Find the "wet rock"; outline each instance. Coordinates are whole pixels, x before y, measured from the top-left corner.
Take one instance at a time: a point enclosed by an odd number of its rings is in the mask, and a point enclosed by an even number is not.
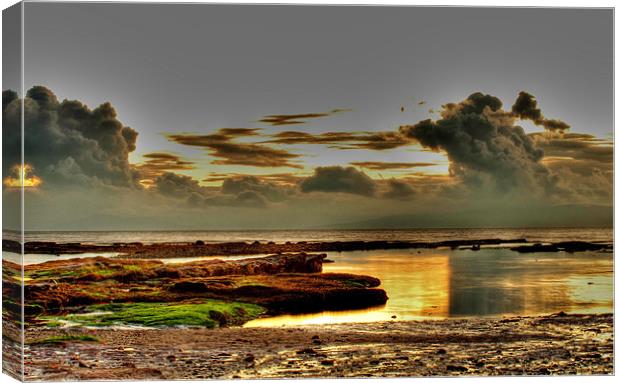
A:
[[[538,375],[550,375],[551,373],[549,369],[547,368],[541,368],[536,371]]]
[[[252,354],[248,354],[244,359],[245,362],[253,362],[255,360],[255,356]]]
[[[468,371],[468,368],[458,365],[447,365],[446,369],[449,371],[461,372],[465,372]]]
[[[523,253],[546,252],[555,252],[564,251],[569,252],[592,251],[608,250],[613,249],[613,244],[605,244],[577,241],[567,241],[565,242],[561,242],[549,244],[543,244],[537,243],[530,246],[520,246],[512,247],[511,250]]]
[[[208,314],[210,319],[214,320],[214,321],[218,322],[219,326],[221,327],[225,327],[228,323],[228,318],[222,312],[214,310],[210,310]]]
[[[171,291],[180,292],[205,292],[209,290],[207,284],[202,282],[183,281],[179,282],[173,284],[170,288]]]
[[[377,250],[430,248],[489,245],[507,243],[526,243],[525,239],[492,239],[443,241],[437,242],[383,241],[349,241],[315,242],[300,241],[296,243],[288,242],[279,244],[272,241],[264,243],[256,241],[249,244],[244,242],[212,243],[207,244],[200,240],[188,243],[159,243],[146,245],[134,242],[126,243],[114,243],[110,245],[99,245],[76,243],[37,242],[32,241],[25,244],[25,251],[32,254],[67,254],[117,252],[136,258],[155,258],[188,257],[215,255],[244,255],[295,252]],[[17,252],[21,251],[21,243],[11,240],[3,240],[3,250]],[[584,246],[578,244],[564,243],[565,248],[576,249]]]
[[[303,349],[299,350],[295,353],[302,355],[301,354],[313,355],[311,354],[317,354],[317,351],[311,348],[305,348]]]

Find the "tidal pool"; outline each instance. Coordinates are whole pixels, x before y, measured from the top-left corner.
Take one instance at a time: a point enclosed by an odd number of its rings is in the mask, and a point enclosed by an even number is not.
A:
[[[540,315],[564,311],[568,313],[596,313],[613,311],[613,254],[589,252],[573,253],[538,253],[522,254],[506,249],[492,248],[478,251],[441,249],[418,250],[354,251],[328,254],[328,258],[336,262],[324,264],[324,272],[364,274],[379,278],[389,298],[386,305],[370,309],[295,315],[287,315],[257,319],[246,323],[245,327],[254,327],[396,320],[442,319],[454,317]]]

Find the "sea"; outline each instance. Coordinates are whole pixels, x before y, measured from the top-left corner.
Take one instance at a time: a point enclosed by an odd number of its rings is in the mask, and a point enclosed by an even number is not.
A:
[[[271,241],[278,243],[304,241],[355,241],[359,240],[370,241],[379,240],[394,241],[398,240],[405,241],[436,242],[448,240],[496,238],[507,239],[525,238],[532,242],[554,242],[576,240],[595,242],[613,242],[613,228],[476,228],[456,229],[452,228],[444,229],[437,229],[395,229],[373,230],[275,230],[205,231],[200,230],[190,231],[47,231],[27,232],[25,236],[26,241],[79,242],[83,243],[110,244],[116,242],[140,242],[145,243],[178,242],[192,242],[199,240],[206,242]]]

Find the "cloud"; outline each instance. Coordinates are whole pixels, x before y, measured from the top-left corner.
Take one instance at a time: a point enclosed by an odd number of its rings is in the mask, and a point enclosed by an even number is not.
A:
[[[302,166],[290,161],[301,156],[281,149],[276,149],[262,144],[233,142],[234,138],[241,136],[249,136],[256,135],[256,129],[237,128],[233,129],[219,129],[216,133],[207,135],[177,134],[171,134],[167,136],[169,140],[183,145],[192,146],[203,148],[209,151],[210,155],[220,159],[212,161],[212,164],[221,165],[240,165],[260,167],[281,167],[302,168]]]
[[[285,131],[273,135],[271,140],[264,143],[285,144],[315,144],[328,145],[333,148],[340,149],[354,149],[385,150],[392,149],[411,144],[411,141],[398,132],[383,131],[377,132],[329,132],[317,134],[295,131]]]
[[[361,195],[366,196],[373,196],[376,191],[376,185],[374,181],[364,173],[352,167],[330,166],[326,167],[318,167],[314,169],[314,174],[300,182],[300,190],[305,193],[314,192],[326,192],[328,193],[337,192]]]
[[[186,206],[203,208],[220,206],[260,208],[268,207],[272,203],[285,201],[296,189],[276,184],[252,176],[230,177],[224,180],[220,188],[201,186],[199,182],[191,177],[170,172],[166,172],[155,179],[153,190],[161,195],[179,200]]]
[[[145,186],[149,187],[153,185],[155,179],[166,172],[176,170],[190,170],[195,169],[194,162],[187,161],[174,154],[162,152],[154,152],[152,153],[144,154],[143,157],[147,159],[141,164],[134,165],[136,169],[140,171],[140,183]]]
[[[543,157],[543,150],[537,147],[535,141],[525,133],[521,127],[513,125],[510,119],[500,118],[503,113],[501,101],[494,96],[474,93],[461,103],[444,105],[441,119],[435,121],[428,119],[414,125],[402,126],[399,131],[406,136],[433,150],[445,152],[450,160],[450,172],[472,186],[481,186],[488,181],[493,182],[499,191],[506,191],[520,187],[535,187],[546,191],[553,186],[553,180],[547,168],[540,162]]]
[[[159,192],[162,195],[179,199],[187,199],[193,196],[197,196],[204,197],[209,195],[208,189],[200,185],[199,182],[188,176],[170,172],[166,172],[158,176],[154,181],[154,185],[155,191]]]
[[[408,169],[416,167],[425,167],[437,165],[435,163],[417,162],[384,162],[368,161],[363,162],[352,162],[349,164],[371,170],[383,170],[404,169]]]
[[[224,194],[229,194],[240,195],[247,192],[251,192],[260,196],[264,199],[271,202],[280,202],[286,199],[291,193],[291,189],[266,181],[254,176],[242,176],[225,179],[222,184],[221,191]]]
[[[613,141],[600,139],[590,135],[569,133],[561,134],[560,133],[537,133],[531,135],[537,145],[545,151],[545,156],[542,161],[555,177],[559,186],[567,193],[570,200],[588,203],[612,203],[613,179]]]
[[[406,200],[415,195],[415,189],[408,183],[404,181],[393,178],[387,181],[388,190],[383,193],[384,198]]]
[[[285,132],[280,132],[272,136],[273,140],[266,141],[266,143],[285,144],[331,144],[355,141],[358,137],[356,133],[342,132],[330,132],[318,134],[313,134],[297,131],[283,131]]]
[[[268,174],[254,175],[234,173],[222,173],[212,172],[202,181],[207,182],[219,182],[224,181],[231,178],[254,177],[264,181],[266,181],[276,185],[289,186],[296,186],[303,177],[297,174],[293,173],[274,173]]]
[[[317,113],[295,114],[270,115],[266,116],[258,121],[273,126],[293,125],[304,124],[308,122],[308,120],[313,119],[327,117],[336,114],[351,111],[351,109],[334,109],[328,112]]]
[[[571,127],[564,122],[556,119],[546,119],[543,115],[541,109],[538,107],[536,98],[527,92],[521,91],[512,107],[512,113],[517,117],[523,120],[530,120],[535,124],[541,126],[550,131],[558,131],[562,132],[569,129]]]
[[[386,150],[393,149],[411,144],[411,140],[404,136],[398,132],[378,132],[376,133],[371,133],[367,134],[359,140],[360,142],[351,144],[348,146],[338,148],[342,149],[358,149],[381,150]]]
[[[25,161],[43,180],[44,184],[67,184],[76,183],[99,184],[138,188],[138,172],[129,164],[128,156],[135,148],[138,133],[120,122],[117,118],[116,112],[110,103],[105,103],[92,110],[78,101],[64,100],[60,103],[52,91],[42,86],[34,86],[28,91],[24,100],[25,115],[24,136]],[[13,91],[3,91],[3,122],[4,128],[3,147],[5,159],[3,167],[4,174],[21,161],[20,144],[21,133],[20,122],[20,101]]]
[[[234,137],[251,136],[255,136],[260,134],[258,133],[261,129],[257,128],[223,128],[218,131],[222,136],[227,137]]]
[[[583,160],[592,161],[611,166],[613,165],[613,141],[600,139],[588,134],[565,133],[561,135],[557,134],[540,133],[530,134],[537,146],[543,149],[546,157],[562,157],[577,160]]]

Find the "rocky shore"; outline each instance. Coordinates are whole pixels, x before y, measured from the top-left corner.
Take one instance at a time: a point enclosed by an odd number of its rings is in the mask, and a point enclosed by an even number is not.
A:
[[[26,242],[24,246],[25,253],[34,254],[62,254],[103,253],[118,252],[124,257],[137,258],[162,258],[206,256],[271,254],[301,252],[351,251],[360,250],[381,250],[450,247],[455,248],[466,246],[495,245],[510,243],[526,243],[526,239],[505,239],[465,240],[430,242],[392,241],[372,241],[292,242],[280,243],[255,241],[250,243],[245,242],[206,243],[199,241],[190,243],[184,242],[144,244],[136,242],[104,244],[40,242]],[[19,253],[22,249],[18,241],[3,239],[3,250]]]
[[[385,291],[378,288],[380,281],[370,276],[328,273],[321,273],[324,254],[294,253],[229,261],[215,260],[170,264],[157,260],[132,260],[100,257],[54,261],[25,266],[24,306],[28,324],[56,325],[64,320],[63,316],[101,311],[102,305],[116,314],[98,318],[105,322],[115,318],[122,323],[132,321],[130,313],[143,317],[144,323],[160,320],[162,325],[167,325],[166,320],[158,317],[162,311],[172,313],[178,310],[178,317],[167,318],[174,324],[182,323],[184,316],[188,318],[188,324],[201,323],[218,326],[242,323],[259,315],[365,308],[383,304],[388,300]],[[20,267],[4,260],[3,292],[7,298],[20,296],[20,273],[11,272]],[[5,298],[4,307],[18,317],[21,309],[19,302]]]
[[[106,244],[39,242],[27,242],[24,246],[25,253],[32,254],[70,254],[93,253],[119,253],[118,257],[143,259],[246,255],[314,252],[404,249],[463,248],[470,248],[477,251],[482,246],[488,246],[510,244],[521,244],[510,249],[518,252],[597,251],[609,251],[613,249],[613,243],[595,243],[578,241],[562,242],[545,244],[537,243],[529,243],[525,238],[506,239],[490,238],[492,239],[460,240],[429,242],[401,241],[371,241],[291,242],[281,243],[256,241],[252,242],[239,242],[207,243],[200,241],[189,243],[185,242],[144,244],[137,242]],[[3,239],[3,251],[21,252],[21,245],[14,240]]]
[[[535,243],[535,244],[527,246],[516,246],[511,248],[511,250],[523,253],[548,252],[556,252],[563,251],[570,252],[593,251],[613,251],[613,244],[606,244],[577,241],[564,241],[566,242],[561,242],[546,244]]]
[[[195,379],[333,377],[383,377],[485,375],[566,375],[613,374],[613,317],[609,315],[568,315],[561,313],[553,316],[479,319],[457,319],[430,321],[389,322],[272,328],[173,329],[164,330],[59,328],[32,327],[27,330],[27,352],[26,379],[32,380]]]
[[[58,254],[118,252],[118,257],[73,258],[23,266],[24,279],[20,265],[3,260],[3,351],[11,356],[21,349],[19,330],[21,287],[24,283],[26,338],[26,380],[83,380],[339,377],[386,377],[468,375],[613,374],[613,315],[567,315],[563,313],[539,317],[486,318],[421,321],[397,321],[270,328],[241,328],[246,322],[263,316],[367,308],[385,304],[388,298],[376,277],[339,273],[322,273],[327,251],[429,248],[449,247],[479,250],[481,246],[519,244],[510,248],[517,252],[610,251],[613,245],[587,242],[564,242],[549,244],[529,244],[525,239],[428,242],[375,241],[274,243],[270,242],[206,244],[202,242],[151,244],[129,243],[105,245],[42,242],[26,244],[26,252]],[[204,260],[182,263],[167,263],[154,258],[195,257],[210,255],[258,255],[271,255],[234,260]],[[8,358],[4,370],[15,375],[20,367],[19,360]],[[5,240],[2,247],[13,249],[16,244]]]

